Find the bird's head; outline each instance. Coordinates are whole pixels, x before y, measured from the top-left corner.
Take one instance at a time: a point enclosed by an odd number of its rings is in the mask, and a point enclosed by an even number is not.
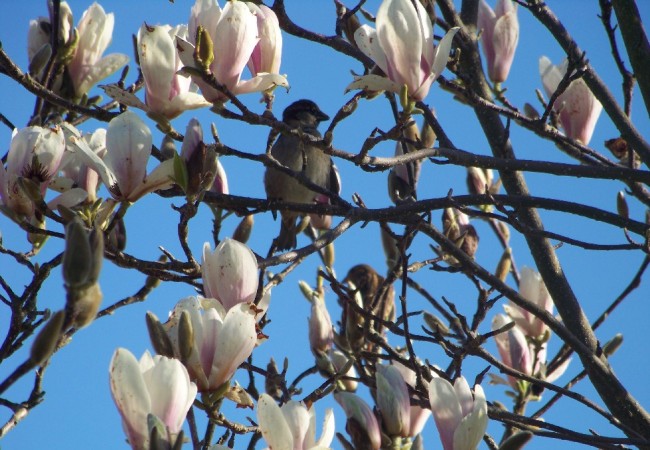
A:
[[[302,99],[293,103],[286,108],[283,113],[283,121],[289,125],[297,127],[318,127],[319,123],[329,119],[329,116],[322,112],[318,106],[312,100]]]

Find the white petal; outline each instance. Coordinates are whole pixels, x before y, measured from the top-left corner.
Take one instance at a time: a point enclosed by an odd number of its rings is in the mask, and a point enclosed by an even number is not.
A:
[[[463,418],[460,404],[453,386],[446,380],[442,378],[433,378],[429,386],[429,398],[433,415],[443,446],[445,450],[450,450],[452,445],[454,432]]]
[[[293,439],[291,431],[280,408],[268,394],[262,393],[259,398],[257,412],[260,429],[265,440],[271,449],[276,450],[293,450]]]
[[[355,81],[350,84],[346,87],[346,92],[356,89],[361,89],[371,91],[388,91],[398,93],[401,91],[402,86],[387,78],[379,75],[371,74],[359,77],[355,77]]]
[[[355,41],[360,50],[375,62],[380,69],[386,73],[387,71],[387,65],[386,56],[379,43],[376,30],[369,26],[364,24],[355,31],[354,38]]]

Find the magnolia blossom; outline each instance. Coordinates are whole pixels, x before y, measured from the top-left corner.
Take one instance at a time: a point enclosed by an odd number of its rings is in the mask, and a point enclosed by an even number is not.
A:
[[[181,346],[187,346],[186,342],[179,341],[188,337],[179,335],[179,322],[183,313],[187,311],[191,322],[193,342],[190,342],[192,352],[183,361],[200,392],[216,390],[231,379],[237,369],[251,354],[257,342],[255,313],[248,304],[241,304],[233,307],[226,311],[222,305],[214,299],[198,297],[188,297],[178,302],[164,326],[174,347],[175,356],[181,357]]]
[[[393,437],[399,436],[404,437],[410,437],[410,420],[411,416],[410,405],[410,398],[407,385],[399,370],[394,366],[377,365],[375,374],[377,394],[376,397],[376,404],[381,414],[382,422],[386,431]]]
[[[571,82],[567,89],[557,98],[554,104],[554,108],[559,114],[560,122],[567,137],[577,140],[587,146],[591,138],[597,121],[602,109],[602,105],[596,98],[582,78]],[[567,58],[558,66],[553,65],[546,56],[542,56],[539,61],[539,69],[545,91],[549,97],[556,91],[559,84],[566,74],[568,66]]]
[[[126,111],[110,121],[106,137],[106,144],[107,150],[103,160],[94,152],[83,139],[74,139],[74,146],[86,160],[87,164],[99,173],[100,177],[115,199],[121,201],[134,202],[145,194],[156,190],[169,188],[173,183],[173,159],[165,160],[151,173],[147,176],[147,163],[152,149],[152,138],[150,130],[142,120],[132,111]]]
[[[53,2],[47,1],[49,17],[40,17],[35,20],[31,20],[29,24],[27,49],[31,72],[34,75],[40,76],[44,67],[52,52],[50,30],[52,29],[53,15]],[[64,47],[73,42],[74,38],[73,17],[72,12],[67,2],[61,1],[59,9],[59,30],[58,43],[60,47]],[[53,88],[58,91],[61,86],[61,79],[59,76],[54,84]]]
[[[340,373],[348,365],[347,371],[342,375],[346,376],[339,381],[346,391],[351,392],[357,391],[358,383],[358,374],[353,364],[349,364],[350,359],[345,354],[338,350],[332,349],[329,353],[329,362],[331,363],[332,367],[336,373]]]
[[[259,40],[253,51],[247,65],[251,73],[256,76],[263,73],[279,74],[282,50],[282,35],[277,17],[274,12],[270,8],[263,4],[257,5],[253,3],[245,3],[255,15],[257,19],[258,34]]]
[[[326,354],[332,347],[334,335],[331,318],[326,306],[323,297],[316,295],[311,298],[311,313],[308,321],[309,331],[309,342],[312,353],[317,357]]]
[[[171,120],[186,110],[199,108],[211,105],[201,95],[190,91],[192,83],[190,78],[177,74],[182,65],[175,47],[175,36],[185,38],[187,34],[187,28],[184,24],[172,28],[168,25],[158,26],[150,26],[144,23],[138,32],[137,41],[137,47],[140,65],[145,83],[145,101],[148,111],[161,115]]]
[[[410,428],[408,434],[409,437],[414,437],[420,434],[431,414],[431,410],[415,405],[409,405],[410,415]],[[393,361],[391,365],[398,370],[406,384],[412,388],[415,388],[417,380],[415,372],[411,369],[403,365],[397,361]],[[429,385],[423,380],[425,387]]]
[[[505,81],[511,68],[519,37],[519,25],[516,5],[510,0],[497,0],[496,12],[489,6],[485,0],[480,0],[478,14],[478,27],[482,32],[481,40],[487,61],[489,78],[497,84]]]
[[[190,381],[187,370],[178,360],[160,356],[151,356],[148,352],[144,353],[139,362],[135,358],[128,350],[120,348],[115,351],[110,364],[110,388],[115,403],[122,418],[122,423],[132,449],[137,450],[149,450],[150,426],[159,424],[158,429],[160,438],[171,446],[173,445],[197,393],[197,386]]]
[[[5,206],[19,216],[31,217],[34,213],[35,207],[29,196],[24,192],[19,183],[19,177],[29,180],[38,186],[41,196],[44,196],[46,189],[58,171],[65,149],[64,135],[60,127],[50,129],[37,126],[30,126],[14,132],[7,158],[6,168],[0,163],[0,198]]]
[[[208,68],[219,83],[235,95],[268,90],[276,86],[289,87],[285,77],[274,73],[259,74],[248,80],[241,80],[243,71],[260,41],[257,16],[249,7],[248,3],[237,1],[228,1],[222,10],[214,0],[196,0],[189,21],[189,42],[180,37],[176,38],[180,58],[185,66],[199,69],[194,59],[194,54],[198,25],[203,26],[212,40],[214,51],[214,59]],[[205,99],[211,102],[225,102],[229,97],[194,75],[194,80],[200,88]]]
[[[361,448],[375,450],[379,450],[381,446],[381,432],[378,421],[369,405],[365,401],[355,394],[347,392],[338,392],[334,394],[335,400],[341,405],[348,419],[348,424],[345,429],[354,430],[354,432],[349,432],[353,440],[352,444],[356,447]]]
[[[534,360],[534,353],[525,336],[519,327],[516,325],[506,332],[495,335],[495,339],[502,362],[507,366],[528,375],[533,375],[539,368],[541,362],[545,361],[546,357],[546,345],[544,345],[538,354],[535,362]],[[497,314],[492,321],[492,330],[495,331],[505,326],[512,321],[506,316],[502,314]],[[517,385],[517,379],[508,375],[509,384],[515,388]],[[536,368],[533,368],[533,363],[535,363]]]
[[[251,303],[255,298],[258,286],[258,269],[257,260],[253,252],[244,244],[230,238],[226,238],[212,251],[209,243],[205,243],[203,248],[202,273],[205,295],[218,300],[227,311],[234,306],[241,303]]]
[[[530,376],[538,377],[548,382],[552,382],[559,378],[566,370],[570,362],[569,357],[551,373],[546,373],[547,342],[536,343],[528,340],[523,329],[517,324],[506,332],[497,334],[495,340],[502,361],[506,366]],[[511,318],[502,314],[498,314],[492,320],[492,331],[500,329],[512,322]],[[490,374],[493,384],[508,384],[514,388],[518,389],[518,380],[509,375],[507,382],[499,376]]]
[[[380,77],[376,75],[368,75],[356,79],[347,89],[386,90],[399,93],[406,84],[409,98],[416,101],[423,100],[427,95],[431,85],[443,71],[447,63],[453,38],[459,28],[453,28],[443,37],[438,47],[434,49],[432,24],[421,3],[408,0],[384,0],[380,6],[376,18],[376,29],[363,24],[355,33],[355,41],[360,49],[375,62],[388,78]]]
[[[78,187],[82,189],[87,193],[89,202],[95,202],[99,183],[99,176],[97,172],[87,165],[87,159],[78,152],[75,151],[74,141],[79,138],[83,140],[94,153],[101,159],[106,151],[106,129],[100,127],[92,133],[87,133],[81,134],[68,123],[63,129],[66,137],[66,151],[63,156],[60,167],[61,176],[53,181],[50,186],[54,189],[65,192],[74,187]]]
[[[523,267],[521,271],[521,278],[519,290],[520,295],[527,300],[548,312],[549,314],[553,315],[553,301],[539,273],[528,267]],[[548,326],[540,319],[528,311],[511,302],[507,305],[504,305],[504,309],[510,317],[522,330],[526,336],[533,337],[540,337],[548,330]]]
[[[103,8],[97,3],[93,3],[84,13],[77,27],[79,36],[74,56],[67,66],[76,97],[80,97],[88,92],[92,86],[116,72],[127,63],[129,59],[127,55],[116,53],[101,57],[111,42],[114,23],[114,17],[113,13],[106,14]]]
[[[443,378],[435,377],[431,380],[429,387],[429,397],[432,411],[444,450],[476,450],[486,431],[488,418],[487,411],[487,404],[483,390],[480,385],[475,385],[473,395],[465,378],[461,376],[455,380],[453,385]]]
[[[320,438],[316,441],[316,420],[314,407],[308,409],[302,402],[290,401],[279,407],[271,396],[264,393],[259,396],[257,411],[260,431],[271,450],[324,450],[328,449],[333,439],[335,430],[335,421],[332,409],[327,409],[323,423],[323,428]]]

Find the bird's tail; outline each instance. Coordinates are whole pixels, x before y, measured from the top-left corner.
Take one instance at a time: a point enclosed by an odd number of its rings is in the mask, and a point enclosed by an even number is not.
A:
[[[278,236],[275,241],[275,245],[276,249],[281,251],[293,249],[297,246],[297,234],[296,217],[294,216],[289,217],[283,214],[282,216],[280,232]]]

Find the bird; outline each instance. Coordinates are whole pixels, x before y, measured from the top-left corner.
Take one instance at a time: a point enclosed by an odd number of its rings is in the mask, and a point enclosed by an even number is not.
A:
[[[277,139],[271,149],[271,155],[281,164],[296,172],[301,173],[314,184],[328,190],[338,193],[340,189],[340,183],[336,169],[330,157],[317,147],[301,140],[298,136],[281,134]],[[264,184],[268,200],[279,200],[285,202],[312,204],[316,201],[322,202],[322,195],[310,189],[290,175],[272,167],[267,167],[264,178]],[[315,102],[305,99],[301,99],[288,106],[283,112],[282,121],[289,126],[317,138],[321,137],[318,127],[321,122],[329,120],[329,116],[322,111]],[[295,248],[297,244],[297,236],[298,228],[295,221],[302,214],[292,211],[281,211],[281,227],[279,235],[275,241],[275,248],[280,251]]]
[[[380,318],[384,321],[395,322],[394,290],[392,285],[387,286],[380,292],[386,279],[370,266],[366,264],[358,264],[350,269],[343,282],[347,282],[361,297],[360,308],[369,313]],[[364,348],[371,351],[374,347],[370,342],[366,342],[366,326],[381,335],[385,335],[385,329],[382,323],[371,320],[366,324],[366,317],[356,311],[349,305],[350,299],[339,299],[342,308],[341,333],[347,340],[348,345],[352,351]]]

